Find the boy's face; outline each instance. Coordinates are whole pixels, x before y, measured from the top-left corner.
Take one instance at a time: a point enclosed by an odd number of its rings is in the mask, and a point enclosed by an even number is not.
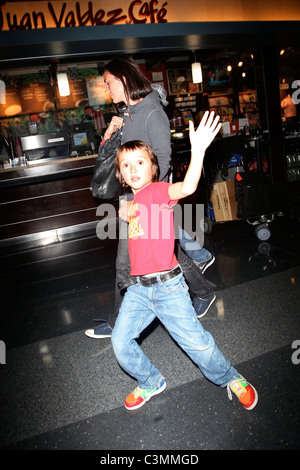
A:
[[[151,183],[153,178],[152,163],[147,151],[140,149],[136,149],[132,151],[124,150],[119,154],[119,165],[121,174],[126,184],[131,187],[134,193],[139,191]]]

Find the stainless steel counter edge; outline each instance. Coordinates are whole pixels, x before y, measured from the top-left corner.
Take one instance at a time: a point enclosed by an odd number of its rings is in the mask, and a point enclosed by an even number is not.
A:
[[[33,164],[0,170],[0,188],[25,184],[40,181],[52,180],[58,177],[67,177],[73,175],[74,173],[85,174],[91,173],[94,166],[97,155],[89,155],[89,156],[69,158],[61,160],[55,160],[37,164]],[[92,160],[89,163],[88,160]]]

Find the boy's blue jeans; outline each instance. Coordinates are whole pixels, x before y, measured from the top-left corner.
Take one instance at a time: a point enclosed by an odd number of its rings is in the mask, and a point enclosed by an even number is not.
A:
[[[121,289],[127,288],[132,282],[130,274],[131,268],[128,247],[128,238],[127,236],[128,224],[120,220],[120,232],[123,235],[119,238],[116,265],[115,296],[115,308],[108,316],[108,322],[112,328],[113,327],[123,299]],[[193,298],[198,297],[202,299],[207,299],[212,298],[214,291],[213,287],[206,280],[200,269],[196,265],[193,261],[181,248],[179,242],[176,253],[178,261],[181,266],[191,294]],[[198,252],[198,257],[196,257],[196,261],[202,262],[210,258],[212,256],[204,248]],[[188,242],[189,248],[190,248],[191,243],[196,244],[201,248],[193,239],[192,242]],[[201,258],[200,257],[199,253],[205,253],[209,254]]]
[[[207,378],[214,383],[224,388],[230,381],[239,377],[238,373],[226,359],[216,345],[212,335],[203,328],[195,313],[183,275],[181,273],[174,278],[164,282],[159,279],[157,283],[149,287],[145,287],[138,281],[135,285],[129,286],[125,295],[113,330],[111,339],[116,357],[122,368],[129,374],[136,379],[140,388],[147,389],[152,389],[157,387],[163,377],[161,373],[148,359],[136,341],[140,334],[157,316],[175,340],[196,364]]]

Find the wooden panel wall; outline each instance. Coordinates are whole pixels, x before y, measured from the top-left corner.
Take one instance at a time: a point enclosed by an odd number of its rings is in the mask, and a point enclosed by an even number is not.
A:
[[[78,162],[78,171],[69,173],[47,173],[47,167],[44,167],[45,177],[40,176],[37,180],[31,179],[30,183],[16,184],[16,175],[11,185],[2,187],[0,183],[0,240],[6,239],[85,223],[97,220],[96,211],[99,200],[94,199],[89,188],[93,166],[89,167]],[[23,170],[23,172],[27,170],[30,177],[30,167]]]

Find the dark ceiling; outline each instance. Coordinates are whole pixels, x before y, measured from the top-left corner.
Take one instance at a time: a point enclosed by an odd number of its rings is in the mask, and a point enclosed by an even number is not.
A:
[[[229,64],[234,65],[242,59],[248,88],[255,88],[255,74],[251,54],[262,47],[276,48],[278,52],[285,47],[286,53],[279,57],[279,75],[293,81],[300,73],[300,22],[225,22],[223,23],[178,23],[106,26],[102,27],[86,27],[0,32],[0,74],[13,71],[52,67],[54,71],[57,65],[97,64],[100,70],[103,63],[120,54],[129,54],[136,60],[145,61],[147,70],[153,70],[162,63],[168,68],[180,68],[196,60],[201,62],[202,68],[223,67]],[[246,83],[241,77],[241,72],[236,68],[233,72],[236,81],[241,80]]]
[[[265,46],[274,46],[279,49],[286,47],[295,47],[300,44],[300,27],[299,22],[240,22],[196,23],[177,23],[83,27],[0,32],[0,71],[8,70],[14,68],[41,65],[59,61],[60,64],[74,62],[102,61],[111,59],[112,55],[123,53],[131,54],[136,58],[147,58],[147,62],[151,68],[159,61],[167,62],[175,57],[194,56],[194,51],[201,62],[216,60],[220,60],[220,55],[230,54],[232,50],[239,50]]]

